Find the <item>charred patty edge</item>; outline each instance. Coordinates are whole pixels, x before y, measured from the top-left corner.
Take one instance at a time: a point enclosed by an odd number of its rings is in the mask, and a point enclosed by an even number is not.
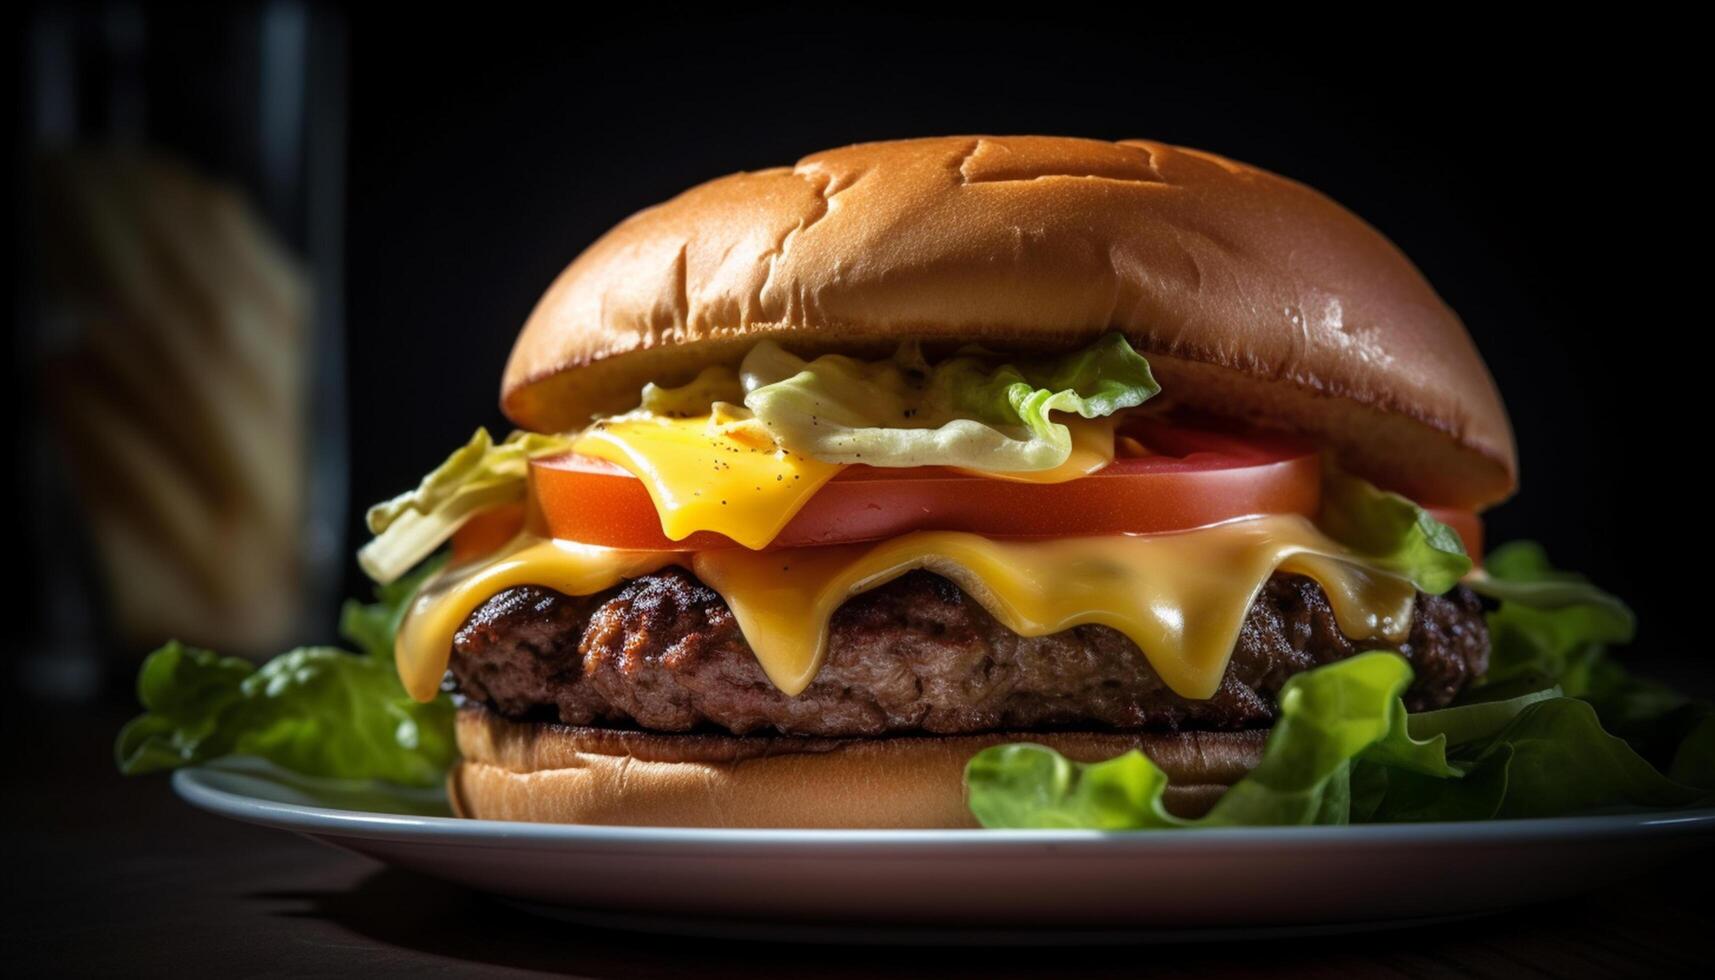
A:
[[[454,690],[505,717],[595,727],[665,732],[768,733],[827,738],[970,734],[1000,730],[1087,729],[1119,731],[1234,730],[1268,727],[1276,716],[1275,696],[1291,675],[1374,648],[1401,653],[1415,670],[1405,701],[1412,711],[1443,706],[1487,667],[1488,639],[1480,599],[1462,586],[1442,596],[1417,595],[1408,638],[1399,644],[1352,640],[1341,632],[1321,587],[1307,577],[1278,573],[1269,579],[1248,612],[1217,693],[1206,701],[1182,698],[1167,688],[1134,643],[1109,627],[1087,625],[1044,637],[1023,637],[1010,631],[951,581],[929,572],[915,571],[845,602],[830,619],[828,656],[813,683],[797,697],[785,696],[767,680],[721,596],[675,565],[593,596],[571,597],[532,585],[503,590],[474,611],[455,636],[450,666]]]

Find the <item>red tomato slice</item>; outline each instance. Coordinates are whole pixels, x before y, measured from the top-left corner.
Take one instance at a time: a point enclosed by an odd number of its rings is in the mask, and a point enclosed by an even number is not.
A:
[[[1157,455],[1120,459],[1093,475],[1062,483],[1042,484],[990,479],[936,467],[893,469],[852,466],[822,488],[777,535],[772,547],[800,547],[878,540],[917,530],[967,531],[995,537],[1049,537],[1178,531],[1256,515],[1294,513],[1313,517],[1320,503],[1320,464],[1314,451],[1303,443],[1277,436],[1227,434],[1146,420],[1125,427]],[[532,490],[550,536],[618,549],[697,550],[736,546],[729,538],[712,532],[696,532],[678,543],[665,538],[653,503],[641,481],[611,463],[571,454],[531,462]]]
[[[512,539],[525,524],[525,511],[522,503],[511,503],[474,513],[453,535],[451,562],[458,564],[492,553]]]

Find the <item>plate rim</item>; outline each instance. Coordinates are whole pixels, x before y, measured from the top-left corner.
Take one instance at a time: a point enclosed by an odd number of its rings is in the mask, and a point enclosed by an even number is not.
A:
[[[1148,830],[816,829],[656,827],[555,824],[349,810],[284,802],[246,794],[217,783],[227,773],[206,765],[175,770],[171,782],[176,795],[194,807],[230,819],[310,835],[361,839],[400,840],[465,847],[588,844],[686,848],[764,846],[771,850],[787,848],[872,850],[879,846],[934,851],[951,848],[963,853],[994,847],[1016,849],[1024,845],[1067,851],[1126,849],[1187,851],[1210,847],[1226,849],[1294,845],[1306,848],[1394,847],[1403,844],[1449,844],[1467,848],[1649,835],[1658,837],[1715,833],[1715,807],[1562,817],[1356,825],[1202,828],[1190,833],[1164,833]]]

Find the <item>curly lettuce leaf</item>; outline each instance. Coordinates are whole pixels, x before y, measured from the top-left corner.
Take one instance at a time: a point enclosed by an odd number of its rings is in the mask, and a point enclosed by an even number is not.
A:
[[[1329,467],[1323,478],[1323,507],[1317,522],[1327,534],[1369,558],[1376,566],[1409,579],[1420,591],[1429,594],[1441,594],[1453,588],[1473,567],[1459,534],[1407,498],[1378,488],[1362,479]]]
[[[1583,575],[1554,568],[1541,544],[1519,540],[1502,546],[1489,554],[1483,568],[1469,578],[1470,587],[1481,594],[1519,608],[1550,611],[1580,610],[1567,624],[1573,625],[1578,638],[1603,643],[1625,643],[1631,640],[1635,627],[1635,617],[1623,601],[1590,583]]]
[[[1013,364],[983,353],[966,353],[932,366],[909,344],[890,361],[870,362],[830,354],[807,362],[766,341],[754,348],[741,365],[745,405],[785,448],[823,461],[889,467],[947,465],[1003,472],[1047,470],[1063,464],[1071,453],[1071,431],[1051,418],[1058,411],[1096,419],[1142,404],[1160,391],[1146,361],[1116,332],[1074,353]]]
[[[137,685],[138,697],[147,713],[132,720],[120,731],[115,748],[119,769],[128,775],[171,769],[228,754],[233,738],[221,720],[241,698],[241,684],[256,670],[253,664],[237,658],[226,657],[171,641],[147,656],[140,670]]]
[[[1604,731],[1591,705],[1547,689],[1410,716],[1400,696],[1411,681],[1410,667],[1394,653],[1372,652],[1297,675],[1282,689],[1279,718],[1257,768],[1231,788],[1205,817],[1177,818],[1163,807],[1167,776],[1139,751],[1097,763],[1076,763],[1041,745],[1017,744],[989,748],[967,766],[966,783],[972,813],[986,827],[1035,828],[1143,829],[1480,819],[1561,815],[1615,807],[1672,807],[1707,801],[1710,787],[1687,777],[1706,771],[1709,745],[1698,741],[1681,767],[1662,774],[1623,740]]]
[[[1605,732],[1591,704],[1571,697],[1549,697],[1527,703],[1499,733],[1459,746],[1450,762],[1461,778],[1450,780],[1427,777],[1424,773],[1361,760],[1354,774],[1355,796],[1354,819],[1370,822],[1433,821],[1562,816],[1614,808],[1654,808],[1683,806],[1709,799],[1707,791],[1659,772],[1624,740]]]
[[[1570,696],[1580,696],[1600,684],[1608,645],[1630,643],[1635,631],[1635,617],[1622,601],[1592,585],[1581,576],[1554,568],[1540,544],[1514,541],[1489,554],[1482,572],[1470,579],[1473,590],[1500,601],[1497,609],[1487,617],[1491,635],[1491,664],[1485,680],[1489,683],[1503,682],[1522,675],[1537,674],[1553,678]]]
[[[1660,715],[1686,701],[1661,685],[1635,679],[1609,657],[1610,646],[1630,642],[1635,632],[1635,617],[1622,601],[1592,585],[1581,576],[1555,568],[1541,546],[1533,542],[1514,542],[1492,551],[1481,573],[1471,577],[1471,588],[1500,602],[1487,617],[1491,643],[1490,666],[1481,684],[1488,686],[1513,682],[1522,677],[1547,677],[1568,695],[1603,703],[1612,709],[1614,720]]]
[[[341,621],[343,633],[365,652],[355,654],[331,647],[304,647],[276,657],[259,668],[247,662],[171,641],[147,657],[139,674],[138,694],[146,712],[121,729],[114,749],[120,770],[127,774],[149,773],[236,755],[261,757],[294,772],[317,777],[378,780],[408,786],[438,785],[455,756],[452,703],[444,696],[425,704],[408,697],[401,684],[392,658],[393,636],[406,604],[433,566],[382,590],[375,605],[348,604]]]
[[[394,581],[446,543],[464,522],[479,511],[522,500],[526,492],[529,459],[569,451],[575,436],[514,431],[503,443],[495,444],[486,429],[479,428],[468,442],[422,480],[417,488],[369,508],[367,526],[375,537],[358,552],[359,565],[376,582],[384,584]]]
[[[1440,735],[1451,745],[1469,744],[1497,733],[1526,707],[1537,702],[1563,697],[1564,693],[1558,686],[1541,678],[1521,678],[1520,683],[1487,688],[1482,696],[1466,698],[1449,707],[1413,713],[1407,716],[1407,730],[1414,738],[1427,739]]]
[[[1715,708],[1706,702],[1691,699],[1658,682],[1635,676],[1611,656],[1610,646],[1629,642],[1635,633],[1635,617],[1622,601],[1598,588],[1579,575],[1555,567],[1540,544],[1516,541],[1493,552],[1471,584],[1476,591],[1500,600],[1498,608],[1487,617],[1491,636],[1491,666],[1480,691],[1536,676],[1551,678],[1567,695],[1589,703],[1606,732],[1624,739],[1639,755],[1680,784],[1715,789]]]
[[[1281,691],[1279,716],[1259,765],[1225,794],[1207,815],[1193,820],[1168,814],[1163,803],[1168,777],[1138,750],[1107,761],[1086,764],[1070,761],[1051,748],[1031,743],[988,748],[970,760],[965,774],[970,810],[985,827],[1029,828],[1154,829],[1226,826],[1345,823],[1349,811],[1351,762],[1367,751],[1405,767],[1446,774],[1442,736],[1420,741],[1408,734],[1401,695],[1412,675],[1403,658],[1388,653],[1368,653],[1292,677]]]

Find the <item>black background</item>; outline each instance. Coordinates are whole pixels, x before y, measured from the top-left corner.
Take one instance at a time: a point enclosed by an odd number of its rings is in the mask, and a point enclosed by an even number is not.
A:
[[[1490,516],[1490,539],[1539,538],[1555,558],[1629,598],[1641,615],[1640,656],[1678,674],[1702,668],[1682,631],[1696,580],[1679,572],[1672,555],[1697,546],[1701,489],[1688,466],[1704,439],[1700,211],[1705,207],[1689,66],[1671,23],[1503,24],[1490,15],[1441,7],[1322,22],[1235,12],[1201,24],[1080,6],[1026,16],[926,16],[894,7],[820,6],[815,14],[755,7],[690,18],[662,11],[619,24],[511,13],[425,22],[351,9],[349,316],[354,506],[408,487],[480,424],[505,427],[496,408],[499,372],[518,328],[555,273],[616,220],[702,180],[737,170],[789,163],[818,149],[864,140],[959,133],[1034,133],[1151,138],[1209,149],[1302,180],[1340,201],[1397,241],[1466,321],[1502,389],[1521,444],[1522,492]]]

